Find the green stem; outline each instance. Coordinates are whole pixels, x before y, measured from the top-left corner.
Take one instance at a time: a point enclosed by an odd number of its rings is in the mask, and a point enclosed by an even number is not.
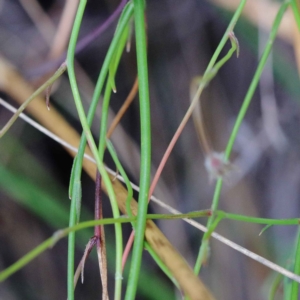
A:
[[[109,66],[114,55],[116,49],[124,31],[132,16],[133,12],[133,6],[132,2],[128,2],[124,9],[120,19],[119,24],[109,48],[102,67],[97,81],[89,110],[87,119],[89,126],[91,126],[96,110],[100,97],[101,92],[109,69]],[[72,190],[72,186],[74,182],[80,182],[81,175],[82,169],[82,164],[86,146],[86,142],[87,142],[85,134],[82,134],[78,151],[76,158],[73,164],[77,164],[74,168],[75,174],[70,182],[70,190]]]
[[[138,78],[139,90],[141,130],[141,156],[140,179],[139,185],[140,187],[138,211],[133,249],[132,260],[129,275],[128,283],[125,298],[127,300],[135,299],[141,263],[142,254],[144,243],[144,234],[146,223],[146,217],[148,205],[148,197],[150,182],[151,154],[151,130],[149,94],[148,79],[147,51],[146,48],[146,33],[144,15],[144,0],[134,0],[134,13],[135,23],[136,45],[137,58]]]
[[[229,37],[230,32],[233,31],[234,27],[238,20],[246,3],[246,0],[241,0],[239,5],[236,10],[232,18],[230,23],[227,28],[214,54],[207,68],[208,73],[211,70],[217,59],[226,42]],[[213,214],[211,218],[209,218],[207,226],[209,227],[212,223],[214,218],[214,211],[217,209],[218,205],[218,201],[220,193],[222,186],[222,181],[220,178],[217,182],[216,186],[213,200],[212,204],[212,208]],[[204,243],[206,244],[201,245],[197,259],[195,264],[194,269],[195,274],[199,274],[202,262],[202,261],[207,252],[207,243]],[[205,233],[202,240],[203,242],[206,238]]]
[[[281,22],[283,16],[289,4],[290,3],[283,3],[280,8],[278,12],[274,21],[270,35],[263,53],[252,81],[246,95],[239,113],[233,129],[226,148],[225,154],[227,159],[229,159],[235,140],[242,122],[244,118],[251,101],[254,93],[256,89],[261,75],[270,53],[273,46],[274,41],[276,37],[279,26]]]
[[[165,274],[178,289],[179,289],[179,286],[177,282],[173,276],[173,275],[161,259],[152,248],[149,244],[149,243],[145,241],[144,245],[146,250],[147,250],[152,257],[156,263]]]
[[[76,82],[74,68],[74,60],[75,50],[78,34],[86,4],[86,0],[82,0],[79,4],[75,19],[69,44],[67,57],[68,71],[70,79],[70,83],[73,81],[75,86],[77,85]],[[75,232],[71,232],[68,237],[68,256],[67,279],[67,288],[68,300],[74,300],[74,264],[75,252]],[[69,228],[75,225],[77,220],[79,220],[79,215],[77,218],[76,205],[78,209],[78,199],[73,199],[71,203],[69,222]],[[71,196],[71,200],[74,193],[75,195],[76,184],[73,184],[70,189],[72,194]],[[78,90],[77,92],[76,98],[80,98]],[[74,172],[78,168],[75,164]],[[72,77],[75,79],[71,79]]]
[[[14,273],[22,268],[31,261],[47,249],[52,247],[61,239],[71,233],[76,231],[81,230],[99,225],[108,225],[118,223],[125,223],[132,222],[136,221],[137,217],[132,217],[107,218],[99,220],[92,220],[79,223],[71,227],[59,230],[53,234],[53,236],[45,241],[20,259],[12,265],[0,273],[0,283],[6,279]],[[219,220],[224,219],[229,219],[239,221],[254,223],[274,225],[300,225],[300,219],[283,219],[281,220],[271,219],[250,217],[227,213],[223,211],[217,211],[216,214],[219,218]],[[187,218],[191,218],[206,217],[210,216],[211,212],[210,210],[204,210],[202,211],[196,211],[183,214],[169,215],[171,214],[147,214],[145,219],[159,219],[170,220]]]
[[[0,282],[4,281],[13,274],[22,268],[30,262],[39,255],[48,249],[53,247],[59,240],[68,235],[70,236],[72,232],[73,233],[78,230],[80,230],[98,225],[106,225],[118,223],[119,224],[123,223],[132,222],[136,219],[136,217],[132,218],[125,217],[117,219],[113,218],[108,218],[100,220],[93,220],[80,223],[71,227],[60,230],[53,234],[53,236],[49,238],[38,246],[25,255],[20,259],[12,265],[4,270],[5,271],[0,272]],[[73,280],[73,273],[72,278]]]
[[[294,273],[298,275],[300,274],[300,230],[298,230],[297,244],[295,252],[295,258],[294,269]],[[291,0],[291,6],[298,29],[300,32],[300,18],[299,7],[296,0]],[[299,284],[294,282],[292,283],[291,294],[291,298],[292,300],[296,300],[298,299],[299,289]]]
[[[264,218],[250,217],[236,214],[228,213],[227,213],[223,211],[220,210],[216,211],[215,216],[222,219],[228,219],[245,222],[251,223],[255,223],[269,225],[299,225],[300,223],[300,222],[299,218],[287,219],[272,219]]]
[[[299,32],[300,30],[300,18],[299,7],[297,3],[297,0],[291,0],[290,3],[294,16]]]
[[[267,44],[263,53],[260,61],[244,100],[236,121],[230,137],[226,148],[225,155],[226,159],[228,160],[232,150],[234,142],[242,122],[244,118],[258,83],[263,70],[277,34],[277,32],[283,16],[289,4],[290,3],[283,3],[280,8],[276,16],[269,38]],[[213,213],[212,217],[208,221],[208,225],[207,223],[208,231],[212,224],[215,216],[214,213],[217,210],[222,186],[222,178],[217,181],[212,204],[212,209]],[[194,269],[194,270],[197,275],[200,271],[201,265],[206,252],[205,245],[201,245],[200,249]],[[204,240],[208,239],[208,234],[204,234],[203,239]]]
[[[220,53],[224,47],[225,44],[229,37],[230,32],[233,31],[234,28],[236,23],[240,16],[245,5],[247,0],[241,0],[239,5],[236,10],[224,34],[218,46],[213,55],[203,76],[204,77],[207,73],[211,71],[211,70],[215,64],[217,59],[218,59]]]
[[[106,187],[111,204],[113,215],[116,219],[120,215],[114,191],[109,177],[106,171],[102,161],[99,156],[97,147],[94,140],[90,129],[90,125],[85,114],[77,84],[74,67],[74,59],[75,49],[81,22],[86,4],[86,0],[80,1],[71,35],[67,56],[69,79],[75,103],[83,130],[92,152],[96,161],[97,167]],[[122,229],[120,223],[115,223],[116,239],[116,258],[115,299],[121,299],[122,276],[121,278],[122,270],[122,264],[121,266],[123,245],[122,244]],[[75,245],[72,239],[69,245],[70,252],[68,260],[69,261],[68,272],[68,300],[74,300],[74,285],[73,281],[74,269],[74,249]],[[72,215],[72,220],[77,220]],[[75,163],[79,163],[77,159]]]
[[[99,145],[99,157],[103,160],[104,153],[106,144],[106,142],[107,126],[108,114],[110,99],[112,91],[111,87],[109,82],[107,81],[105,90],[104,95],[102,107],[101,122],[100,128]]]
[[[53,84],[59,77],[63,74],[67,67],[65,63],[63,63],[53,75],[43,84],[22,104],[10,119],[2,129],[0,132],[0,137],[1,139],[10,128],[19,116],[25,109],[30,103],[33,100],[40,94]]]
[[[79,230],[80,230],[99,225],[104,225],[117,224],[132,222],[136,221],[137,217],[121,217],[117,218],[107,218],[99,220],[92,220],[84,222],[79,223],[71,227],[59,230],[51,237],[45,241],[25,255],[20,259],[9,267],[4,270],[0,272],[0,282],[2,282],[16,272],[21,269],[39,255],[49,248],[51,248],[61,239],[66,236]],[[151,215],[151,214],[146,216],[147,219],[172,219],[176,218],[179,219],[184,217],[188,218],[190,214],[169,215],[159,214]],[[204,212],[198,211],[200,212],[192,212],[195,217],[205,216],[208,215]]]
[[[300,274],[300,230],[298,229],[297,239],[297,243],[295,249],[295,256],[294,269],[294,273],[298,275]],[[291,292],[291,300],[296,300],[300,298],[298,298],[299,292],[299,284],[300,283],[292,281]]]
[[[120,18],[119,24],[109,48],[99,75],[95,88],[90,108],[89,109],[87,120],[89,127],[91,126],[96,110],[100,97],[101,92],[109,69],[109,66],[125,29],[131,18],[133,13],[133,6],[130,1],[125,7]],[[74,160],[71,174],[69,192],[70,197],[73,201],[72,205],[76,206],[75,211],[71,206],[70,213],[70,226],[74,225],[75,223],[79,221],[80,216],[81,204],[81,184],[82,164],[86,146],[87,139],[85,134],[83,133],[81,137],[78,152]],[[75,235],[73,238],[71,233],[70,237],[69,246],[70,255],[69,253],[68,259],[70,260],[69,265],[69,274],[71,274],[72,264],[72,259],[74,251],[72,246],[75,242]],[[73,283],[69,282],[70,290]],[[71,281],[71,275],[68,275],[69,281]],[[77,217],[73,216],[76,212]]]
[[[112,144],[108,139],[106,142],[106,144],[108,149],[112,158],[113,158],[114,162],[115,163],[117,168],[121,174],[125,182],[127,189],[126,207],[127,214],[129,217],[133,217],[133,215],[131,211],[130,205],[133,195],[133,190],[129,179],[122,165],[119,160],[114,148]]]

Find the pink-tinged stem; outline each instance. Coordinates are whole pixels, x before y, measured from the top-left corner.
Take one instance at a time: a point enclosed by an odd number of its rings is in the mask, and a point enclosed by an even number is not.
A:
[[[149,201],[154,191],[160,176],[167,161],[178,139],[181,134],[191,115],[196,105],[203,90],[205,86],[205,83],[201,83],[186,113],[179,126],[166,150],[155,174],[150,187],[149,192]]]
[[[160,176],[167,161],[177,141],[189,119],[192,113],[205,86],[205,84],[201,83],[186,113],[179,126],[165,152],[157,170],[152,181],[149,191],[148,200],[149,201],[154,191]],[[122,267],[123,269],[133,243],[134,237],[134,232],[132,232],[128,241],[125,248],[122,260]]]
[[[125,248],[124,251],[122,259],[122,273],[124,270],[124,268],[128,257],[134,240],[134,231],[132,231],[130,236],[128,240]]]

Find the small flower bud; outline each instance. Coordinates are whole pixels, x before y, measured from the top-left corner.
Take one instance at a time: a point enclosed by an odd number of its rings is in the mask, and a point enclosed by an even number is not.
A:
[[[205,162],[205,167],[207,171],[209,174],[211,180],[213,179],[217,179],[224,178],[229,172],[233,170],[233,166],[230,162],[226,160],[224,152],[220,153],[216,152],[212,152],[206,157]]]

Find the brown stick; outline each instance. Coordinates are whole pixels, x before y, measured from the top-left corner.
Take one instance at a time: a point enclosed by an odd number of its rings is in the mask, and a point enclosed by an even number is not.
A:
[[[157,254],[169,269],[178,283],[182,291],[186,295],[192,300],[213,300],[213,297],[199,278],[194,274],[192,269],[153,222],[148,219],[145,234],[145,238]],[[44,126],[57,135],[72,145],[78,147],[80,139],[79,135],[54,108],[48,111],[43,98],[38,97],[28,106],[27,111]],[[0,89],[17,101],[20,104],[34,92],[29,83],[24,80],[7,61],[0,57]],[[112,181],[119,208],[126,215],[126,203],[127,191],[117,179]],[[96,169],[96,165],[88,160],[83,160],[83,168],[92,179],[95,180]],[[131,205],[132,212],[136,215],[138,203],[132,198]],[[85,152],[91,156],[91,151],[87,148]],[[66,149],[73,157],[74,153]],[[102,189],[106,192],[106,188],[103,184]]]

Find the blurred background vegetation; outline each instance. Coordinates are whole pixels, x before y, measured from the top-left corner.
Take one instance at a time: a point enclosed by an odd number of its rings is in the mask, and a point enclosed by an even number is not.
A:
[[[284,19],[270,59],[238,136],[232,159],[237,169],[227,180],[222,193],[220,208],[229,212],[271,218],[293,218],[299,215],[300,158],[299,117],[299,102],[300,88],[296,57],[299,52],[299,41],[292,14],[289,10]],[[238,1],[218,0],[162,0],[147,1],[148,53],[153,141],[152,164],[155,169],[189,105],[189,90],[192,79],[203,73],[226,28]],[[0,270],[6,268],[48,237],[57,229],[68,226],[68,185],[72,160],[63,148],[23,121],[19,119],[0,142]],[[249,0],[243,16],[237,24],[235,32],[240,44],[240,58],[232,57],[206,89],[202,97],[205,126],[215,150],[223,151],[269,33],[278,2]],[[55,60],[64,54],[67,39],[60,41],[61,48],[54,48],[54,39],[65,5],[72,1],[54,0],[0,0],[0,56],[12,64],[30,85],[38,87],[56,67]],[[210,183],[203,164],[204,158],[193,123],[190,121],[176,145],[154,194],[163,201],[183,212],[210,208],[215,184]],[[201,277],[218,299],[267,299],[268,290],[276,275],[265,267],[217,241],[212,240],[210,262],[201,270]],[[0,285],[0,299],[66,299],[67,240],[64,239]],[[272,227],[259,237],[262,226],[223,221],[216,231],[242,246],[283,266],[289,266],[296,233],[296,227]],[[136,98],[112,138],[122,162],[133,182],[139,183],[139,110]],[[90,102],[95,82],[116,25],[116,21],[103,34],[95,39],[77,54],[77,71],[81,93],[86,104]],[[180,220],[158,222],[159,226],[190,264],[194,264],[203,234]],[[176,297],[176,291],[146,252],[137,299],[171,299]],[[117,91],[111,101],[111,118],[118,110],[132,87],[136,74],[135,50],[133,44],[131,52],[123,55],[116,81]],[[57,108],[77,131],[81,131],[67,78],[66,74],[52,87],[51,106]],[[79,36],[84,37],[95,28],[105,22],[120,2],[112,0],[106,1],[89,0]],[[100,299],[101,287],[98,266],[94,252],[85,267],[85,282],[76,287],[76,299]],[[83,220],[92,219],[94,200],[94,184],[84,173],[83,178]],[[78,263],[88,240],[93,234],[93,229],[78,233],[76,260]],[[113,265],[113,227],[107,227],[109,265]],[[0,96],[15,106],[20,106],[5,89],[1,88]],[[1,128],[12,114],[0,106],[0,122]],[[113,292],[114,273],[109,276],[109,291]],[[165,212],[153,203],[150,207],[150,212]],[[111,214],[108,201],[103,213],[108,218]],[[125,241],[129,235],[131,228],[128,224],[124,229]],[[94,123],[94,131],[98,133],[99,117]],[[113,163],[107,158],[106,163],[114,169]],[[19,89],[11,81],[12,88]]]

